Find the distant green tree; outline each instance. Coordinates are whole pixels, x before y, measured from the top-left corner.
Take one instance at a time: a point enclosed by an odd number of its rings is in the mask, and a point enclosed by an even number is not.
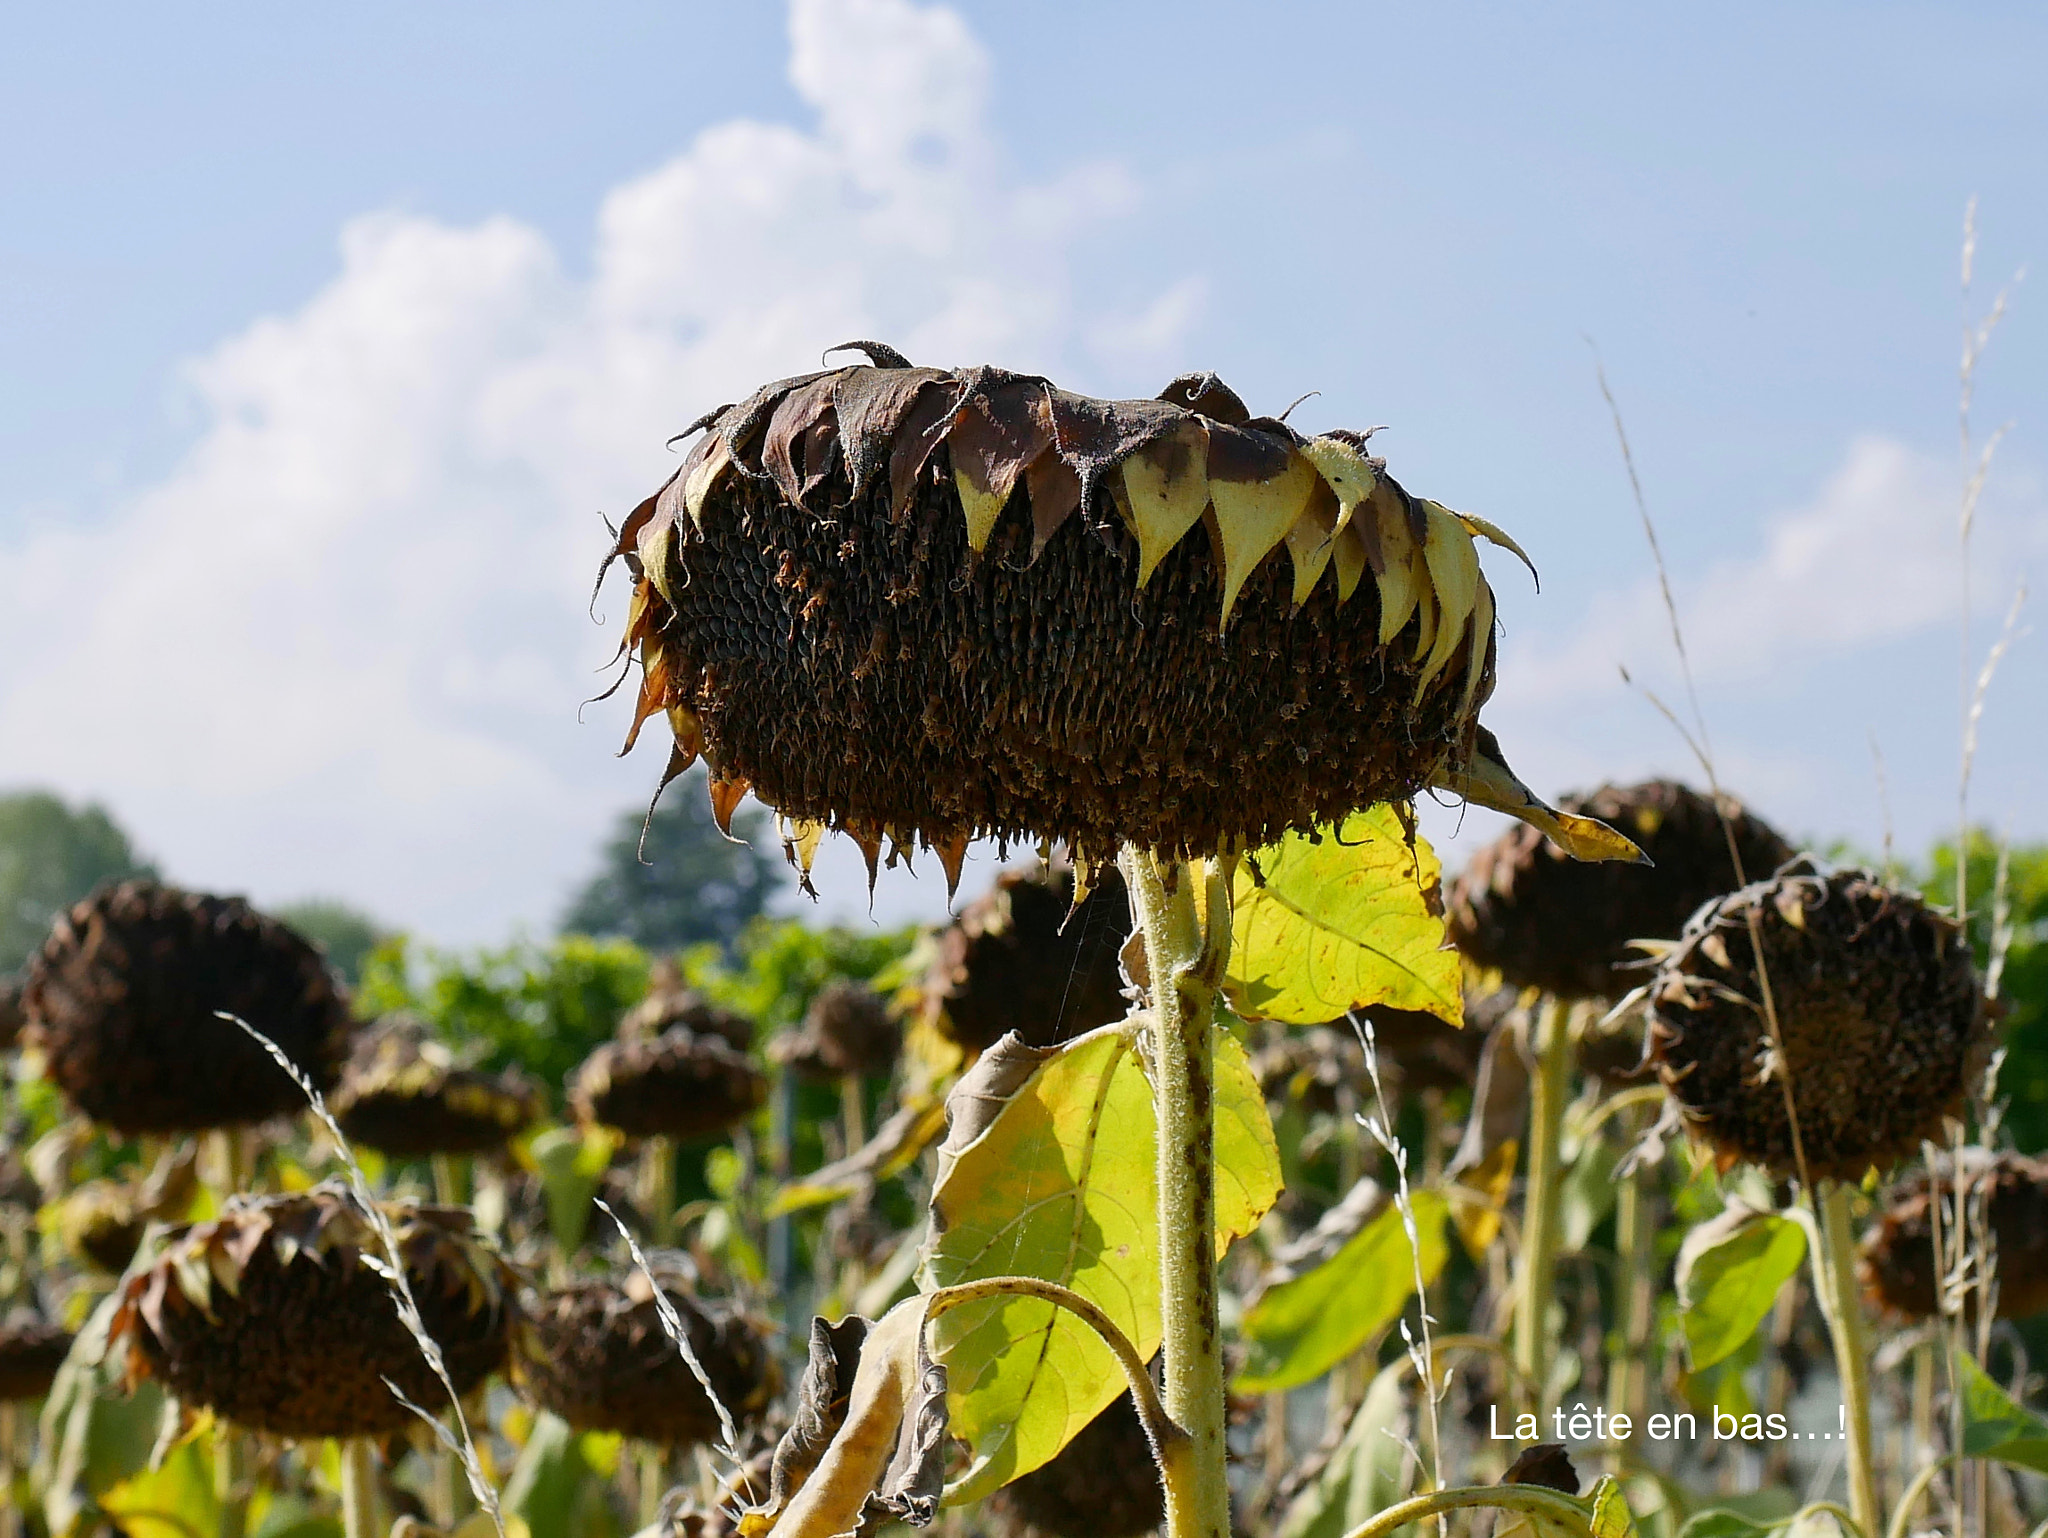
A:
[[[18,969],[38,950],[56,916],[102,883],[126,876],[155,876],[155,869],[137,855],[128,837],[103,808],[93,803],[74,809],[53,794],[40,790],[0,795],[0,975]]]
[[[2012,930],[1999,983],[2005,1014],[1999,1034],[2007,1053],[1998,1081],[1999,1093],[2008,1100],[2007,1125],[2018,1148],[2030,1153],[2048,1150],[2048,844],[2031,844],[2008,848],[2005,895]],[[1969,933],[1979,966],[1987,966],[1991,957],[1999,851],[1990,835],[1980,830],[1972,833],[1968,853]],[[1953,910],[1956,889],[1956,845],[1952,842],[1937,846],[1921,888],[1927,897]]]
[[[734,841],[720,834],[710,809],[701,767],[671,785],[643,830],[642,814],[623,814],[602,853],[599,871],[570,903],[560,928],[566,933],[624,937],[650,951],[669,951],[709,942],[730,950],[753,918],[762,913],[781,880],[783,865],[764,814],[754,806],[741,809],[733,819]]]
[[[274,916],[323,949],[329,966],[353,988],[359,981],[365,961],[374,948],[386,939],[389,932],[365,913],[339,901],[328,899],[310,899],[270,910]]]

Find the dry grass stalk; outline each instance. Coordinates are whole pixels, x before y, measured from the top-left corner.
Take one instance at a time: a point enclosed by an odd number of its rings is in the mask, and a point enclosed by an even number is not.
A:
[[[361,1259],[386,1282],[400,1319],[448,1395],[456,1428],[452,1432],[433,1414],[406,1398],[388,1378],[384,1381],[396,1399],[430,1428],[440,1444],[459,1460],[478,1506],[489,1516],[500,1538],[507,1536],[497,1491],[487,1478],[460,1398],[438,1345],[427,1330],[408,1281],[398,1243],[349,1142],[316,1086],[276,1044],[247,1021],[223,1011],[219,1015],[239,1027],[258,1042],[296,1083],[327,1132],[348,1175],[351,1193],[376,1233],[384,1253],[381,1258],[364,1255]]]

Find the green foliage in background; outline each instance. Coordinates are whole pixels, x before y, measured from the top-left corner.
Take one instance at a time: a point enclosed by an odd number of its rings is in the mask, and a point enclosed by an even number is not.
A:
[[[357,1013],[365,1019],[404,1009],[422,1016],[443,1040],[460,1047],[480,1047],[479,1064],[490,1069],[518,1064],[542,1080],[559,1099],[563,1082],[592,1050],[613,1035],[623,1014],[646,993],[651,965],[650,952],[627,940],[572,935],[545,942],[526,941],[500,948],[446,950],[420,945],[402,936],[385,940],[367,954],[356,996]],[[695,947],[680,956],[687,981],[711,997],[754,1018],[760,1027],[756,1042],[800,1021],[813,995],[832,977],[874,978],[907,956],[916,930],[806,930],[798,920],[757,918],[742,935],[731,958],[715,944]]]
[[[359,982],[370,953],[387,938],[387,932],[370,916],[338,900],[312,899],[274,909],[273,915],[321,948],[330,967],[352,988]]]
[[[646,952],[629,942],[572,936],[544,943],[522,942],[506,947],[456,951],[420,946],[401,936],[379,945],[366,959],[355,1005],[364,1018],[407,1009],[425,1018],[443,1040],[462,1047],[480,1047],[479,1064],[492,1069],[518,1065],[537,1076],[558,1099],[563,1081],[596,1046],[614,1034],[619,1018],[646,990],[650,963]]]
[[[918,937],[915,925],[896,929],[807,929],[799,920],[758,918],[747,927],[729,959],[710,945],[695,947],[682,956],[686,979],[713,999],[757,1020],[764,1035],[799,1024],[813,997],[827,982],[840,977],[872,982],[886,989]]]
[[[2006,1123],[2018,1148],[2030,1154],[2048,1150],[2048,843],[2013,846],[2007,852],[2006,896],[2013,930],[1999,986],[2006,1013],[1999,1032],[2008,1054],[1999,1077],[1999,1092],[2010,1100]],[[1979,830],[1970,837],[1968,858],[1969,932],[1979,966],[1987,965],[1992,949],[1993,897],[1997,876],[1999,847],[1989,833]],[[1950,841],[1938,846],[1920,884],[1927,898],[1953,909],[1956,885],[1956,845]]]
[[[598,870],[570,903],[560,926],[564,932],[623,938],[652,951],[675,950],[706,943],[732,948],[763,911],[783,880],[785,865],[764,813],[750,804],[734,814],[730,839],[719,831],[710,808],[701,765],[668,788],[650,818],[637,811],[621,815],[600,855]]]
[[[95,803],[74,809],[47,791],[25,791],[0,796],[0,976],[18,969],[37,951],[56,916],[104,882],[127,876],[154,876],[155,869],[137,855],[127,834]]]

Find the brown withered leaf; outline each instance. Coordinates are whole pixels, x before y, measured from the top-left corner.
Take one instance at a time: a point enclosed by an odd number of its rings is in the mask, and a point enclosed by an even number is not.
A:
[[[1161,401],[1181,406],[1217,422],[1230,425],[1242,425],[1250,420],[1250,412],[1240,397],[1211,370],[1178,375],[1157,397]]]
[[[748,1513],[773,1523],[821,1460],[826,1449],[845,1421],[862,1345],[870,1328],[870,1320],[851,1314],[834,1325],[817,1316],[811,1323],[808,1360],[800,1384],[792,1424],[778,1443],[771,1466],[768,1501]]]
[[[978,548],[1030,463],[1052,446],[1051,424],[1044,411],[1035,409],[1049,388],[1046,381],[985,366],[967,375],[967,387],[945,439],[956,475],[963,479],[962,496],[965,504],[969,486],[986,510],[978,520],[970,508],[970,544]]]
[[[774,408],[767,423],[761,455],[762,463],[786,499],[802,507],[807,487],[817,484],[830,464],[829,443],[814,441],[813,430],[826,421],[832,422],[830,441],[836,444],[837,430],[833,401],[834,375],[825,375],[792,389]],[[823,468],[802,462],[815,452]]]
[[[874,476],[888,466],[897,434],[921,393],[931,389],[950,377],[936,369],[851,367],[834,375],[833,399],[854,502],[865,494]]]
[[[1164,402],[1098,400],[1055,389],[1050,392],[1055,449],[1080,479],[1084,504],[1092,499],[1100,483],[1130,454],[1171,431],[1185,418],[1184,409]]]
[[[1580,1491],[1580,1479],[1564,1443],[1540,1443],[1523,1449],[1499,1480],[1499,1484],[1527,1484],[1556,1490],[1575,1497]]]
[[[1209,430],[1207,471],[1211,481],[1220,479],[1240,483],[1262,482],[1276,478],[1287,471],[1291,459],[1289,442],[1268,432],[1219,424]]]
[[[908,513],[919,478],[957,413],[962,397],[961,386],[950,378],[939,386],[916,393],[897,424],[888,462],[891,517],[899,521]]]
[[[1045,545],[1064,522],[1080,509],[1082,494],[1080,478],[1071,467],[1054,452],[1045,452],[1034,459],[1026,470],[1026,488],[1032,511],[1034,538],[1031,560],[1035,561]]]
[[[898,1520],[920,1528],[931,1524],[944,1488],[949,1426],[947,1406],[948,1377],[946,1367],[930,1359],[923,1330],[917,1332],[917,1376],[913,1393],[905,1407],[895,1450],[879,1486],[863,1508],[856,1534],[863,1538]]]
[[[768,474],[756,453],[750,460],[755,438],[774,410],[791,391],[824,377],[828,371],[816,371],[771,382],[719,416],[713,424],[713,433],[724,441],[739,469],[755,480],[768,479]]]

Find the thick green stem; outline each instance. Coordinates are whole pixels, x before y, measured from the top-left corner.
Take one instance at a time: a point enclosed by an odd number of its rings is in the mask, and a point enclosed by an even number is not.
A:
[[[19,1538],[25,1531],[25,1517],[18,1509],[14,1499],[19,1435],[16,1410],[13,1402],[0,1402],[0,1538]]]
[[[219,1513],[218,1530],[220,1538],[242,1538],[247,1529],[247,1513],[251,1493],[248,1475],[248,1447],[246,1438],[233,1426],[223,1421],[217,1428],[214,1449],[214,1481]]]
[[[378,1538],[376,1477],[373,1445],[367,1438],[354,1438],[341,1443],[341,1492],[344,1538]]]
[[[652,1443],[642,1444],[638,1457],[639,1517],[643,1527],[651,1526],[659,1520],[661,1503],[668,1487],[668,1454],[666,1448]]]
[[[466,1205],[468,1200],[468,1157],[461,1155],[437,1153],[430,1156],[436,1203],[444,1206],[457,1207]]]
[[[1847,1470],[1850,1511],[1865,1535],[1875,1535],[1883,1529],[1876,1491],[1870,1424],[1869,1362],[1855,1268],[1855,1247],[1850,1207],[1850,1189],[1837,1181],[1822,1180],[1818,1190],[1823,1243],[1812,1257],[1815,1286],[1832,1334],[1842,1395],[1848,1440]]]
[[[1570,1043],[1568,1008],[1555,997],[1545,997],[1538,1019],[1538,1069],[1532,1083],[1529,1162],[1520,1251],[1517,1261],[1515,1325],[1515,1358],[1534,1398],[1529,1407],[1541,1418],[1546,1413],[1553,1345],[1546,1324],[1546,1314],[1553,1293],[1562,1177],[1560,1151],[1563,1118],[1569,1089]]]
[[[642,1150],[641,1183],[649,1227],[649,1242],[651,1247],[665,1248],[673,1245],[675,1236],[676,1189],[675,1174],[676,1157],[674,1143],[670,1138],[657,1136],[647,1139]]]
[[[1642,1425],[1647,1409],[1647,1346],[1654,1302],[1653,1247],[1655,1223],[1650,1209],[1649,1171],[1640,1165],[1619,1183],[1616,1210],[1616,1267],[1614,1289],[1618,1319],[1609,1398],[1611,1411],[1628,1416],[1632,1425]],[[1624,1124],[1633,1135],[1635,1118]]]
[[[1121,861],[1144,942],[1154,1020],[1153,1091],[1158,1138],[1156,1177],[1160,1225],[1161,1287],[1166,1411],[1187,1435],[1193,1476],[1184,1490],[1168,1489],[1168,1538],[1228,1538],[1231,1531],[1225,1438],[1225,1380],[1221,1344],[1215,1235],[1213,1070],[1213,1001],[1229,947],[1230,871],[1221,863],[1163,862],[1127,847]]]

